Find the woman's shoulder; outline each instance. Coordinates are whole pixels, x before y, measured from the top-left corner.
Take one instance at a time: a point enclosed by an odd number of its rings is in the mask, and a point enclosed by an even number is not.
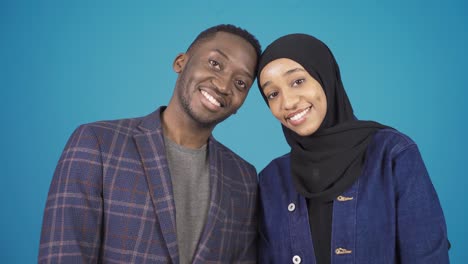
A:
[[[414,143],[412,139],[407,135],[401,132],[396,129],[392,128],[386,128],[378,130],[375,134],[375,137],[382,137],[391,139],[392,138],[403,142],[410,143]]]
[[[378,131],[374,134],[374,138],[372,139],[375,141],[386,142],[391,143],[395,145],[406,146],[415,144],[415,142],[407,135],[393,128],[386,128]]]
[[[270,161],[268,165],[260,171],[259,176],[259,180],[261,181],[265,179],[265,177],[271,178],[272,177],[278,176],[284,173],[289,173],[290,169],[290,153],[287,153],[283,155],[273,159],[274,160]]]
[[[395,129],[391,128],[387,128],[379,130],[375,133],[371,142],[369,146],[370,149],[381,149],[396,155],[396,154],[400,153],[406,149],[417,146],[416,144],[410,137],[403,133]]]
[[[279,166],[283,166],[289,163],[290,157],[290,152],[287,153],[281,156],[275,158],[268,163],[268,164],[262,171],[268,170],[272,170],[271,169]]]

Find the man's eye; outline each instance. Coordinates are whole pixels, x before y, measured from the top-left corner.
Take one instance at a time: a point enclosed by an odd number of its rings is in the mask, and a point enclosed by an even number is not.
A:
[[[214,60],[209,60],[209,63],[210,65],[218,70],[220,69],[220,63]]]
[[[267,95],[267,99],[269,100],[273,99],[278,96],[278,92],[273,92]]]
[[[237,80],[236,83],[237,86],[242,88],[246,88],[246,86],[247,86],[245,82],[241,80]]]

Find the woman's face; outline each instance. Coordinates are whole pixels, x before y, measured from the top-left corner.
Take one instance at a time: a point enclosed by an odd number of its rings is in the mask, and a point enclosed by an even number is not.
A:
[[[285,126],[302,136],[307,136],[315,133],[320,126],[324,119],[327,111],[327,105],[326,96],[320,84],[298,63],[290,59],[282,58],[268,63],[262,70],[260,74],[259,79],[263,93],[266,97],[272,114]]]

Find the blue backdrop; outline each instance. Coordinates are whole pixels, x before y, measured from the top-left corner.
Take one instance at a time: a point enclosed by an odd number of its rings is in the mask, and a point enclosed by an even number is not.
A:
[[[71,132],[80,124],[99,120],[141,116],[168,102],[176,77],[171,66],[176,54],[185,50],[198,33],[206,28],[219,23],[232,23],[244,27],[256,35],[264,47],[279,36],[295,32],[309,33],[323,40],[333,51],[341,68],[344,83],[358,118],[375,120],[394,127],[407,134],[418,143],[443,207],[453,248],[450,252],[452,263],[464,263],[468,257],[467,204],[464,197],[468,184],[467,175],[463,168],[468,162],[465,152],[468,146],[465,131],[468,111],[463,103],[467,94],[466,63],[468,59],[468,7],[461,1],[390,1],[386,2],[337,0],[327,1],[306,0],[270,1],[165,1],[97,1],[26,1],[4,0],[0,2],[0,36],[1,159],[3,168],[1,173],[0,262],[5,263],[35,263],[37,255],[43,211],[51,178],[59,156]],[[272,117],[254,85],[252,91],[238,114],[216,128],[214,133],[217,138],[256,166],[259,171],[273,158],[289,151],[278,122]]]

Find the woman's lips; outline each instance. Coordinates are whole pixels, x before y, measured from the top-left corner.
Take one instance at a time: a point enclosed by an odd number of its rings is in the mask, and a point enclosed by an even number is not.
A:
[[[294,112],[290,114],[286,117],[286,121],[295,126],[302,124],[305,120],[306,114],[310,111],[311,107],[310,105],[309,107],[305,108],[305,109]]]

